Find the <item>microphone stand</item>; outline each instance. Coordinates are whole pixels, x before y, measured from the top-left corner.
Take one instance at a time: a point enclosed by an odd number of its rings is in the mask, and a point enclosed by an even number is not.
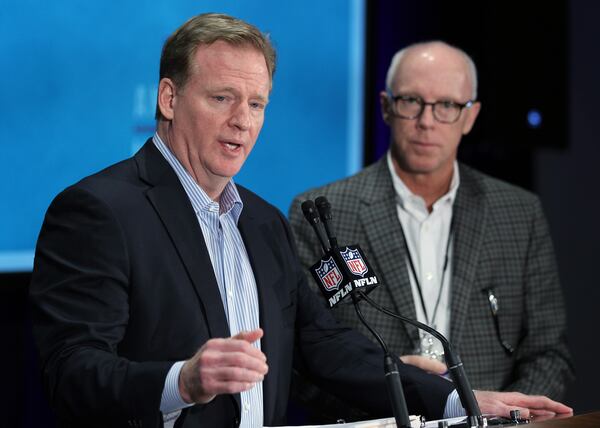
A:
[[[351,295],[355,310],[360,320],[373,335],[379,343],[384,353],[384,365],[386,384],[397,428],[411,428],[409,415],[404,395],[398,368],[393,356],[390,353],[386,344],[380,335],[368,324],[361,311],[359,306],[359,302],[356,296],[356,292]]]
[[[373,307],[381,312],[422,329],[438,339],[443,346],[449,371],[458,393],[460,400],[466,411],[468,427],[483,427],[485,422],[464,370],[463,364],[458,355],[454,352],[450,343],[443,335],[436,330],[422,323],[395,313],[377,304],[363,292],[356,289],[351,295],[356,312],[360,320],[375,337],[385,352],[384,363],[386,374],[386,379],[396,421],[399,427],[410,426],[408,414],[397,367],[385,343],[376,331],[368,325],[358,307],[359,297],[363,298]],[[321,196],[314,201],[306,201],[301,205],[306,218],[313,226],[325,251],[327,251],[327,246],[322,237],[322,233],[316,226],[315,211],[316,207],[321,221],[324,225],[332,253],[336,262],[344,271],[348,272],[348,268],[340,256],[335,236],[331,222],[333,218],[330,204],[325,197]]]
[[[463,364],[458,354],[454,352],[450,343],[441,333],[425,324],[391,311],[379,305],[361,291],[357,289],[357,294],[373,307],[381,312],[417,327],[429,333],[440,341],[443,346],[449,371],[458,393],[461,402],[465,409],[467,414],[469,427],[484,427],[484,420],[465,372]]]
[[[411,428],[410,420],[399,372],[394,356],[390,353],[388,348],[382,337],[368,323],[361,312],[356,292],[352,292],[351,297],[356,312],[359,319],[366,328],[371,332],[378,342],[384,353],[384,366],[386,385],[396,424],[398,428]],[[322,244],[323,249],[327,252],[326,245],[323,245],[323,240],[319,234],[320,230],[316,227],[316,223],[319,217],[325,228],[332,255],[336,263],[350,276],[345,262],[341,259],[337,241],[331,221],[332,219],[331,206],[325,197],[321,196],[314,201],[305,201],[302,205],[302,209],[306,218],[315,230]],[[315,220],[314,207],[318,212],[317,220]]]

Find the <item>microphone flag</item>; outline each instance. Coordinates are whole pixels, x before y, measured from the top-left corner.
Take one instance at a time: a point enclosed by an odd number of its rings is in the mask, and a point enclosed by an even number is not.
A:
[[[350,245],[342,247],[338,247],[328,250],[322,258],[309,269],[314,279],[327,301],[331,309],[342,301],[346,296],[359,289],[367,294],[375,288],[380,282],[363,253],[358,245]]]

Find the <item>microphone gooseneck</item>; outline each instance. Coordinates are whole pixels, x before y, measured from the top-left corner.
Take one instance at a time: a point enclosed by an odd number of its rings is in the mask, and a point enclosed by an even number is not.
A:
[[[357,290],[357,294],[373,307],[383,313],[412,325],[429,333],[440,341],[443,345],[449,372],[456,387],[460,399],[470,420],[470,426],[483,426],[483,420],[481,412],[465,372],[463,364],[457,353],[455,353],[450,343],[441,333],[427,325],[415,320],[396,313],[385,308],[376,303],[360,290]]]
[[[358,318],[377,340],[384,353],[384,370],[387,389],[395,419],[397,428],[411,428],[410,420],[398,367],[396,362],[396,358],[390,353],[387,345],[378,332],[368,324],[362,313],[357,297],[357,293],[353,293],[351,296]]]

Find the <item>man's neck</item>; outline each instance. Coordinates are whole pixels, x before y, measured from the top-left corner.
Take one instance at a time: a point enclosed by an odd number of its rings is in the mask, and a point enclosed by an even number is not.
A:
[[[177,159],[181,165],[198,185],[208,196],[208,197],[219,204],[221,195],[229,180],[220,180],[215,178],[215,180],[209,180],[208,173],[203,169],[201,165],[194,165],[193,161],[185,150],[178,150],[178,148],[173,145],[169,135],[164,125],[162,126],[158,125],[157,132],[164,144]]]
[[[446,171],[438,171],[431,173],[410,173],[403,170],[394,163],[396,173],[409,190],[414,194],[423,198],[429,212],[431,212],[433,204],[449,191],[453,174],[453,167]]]

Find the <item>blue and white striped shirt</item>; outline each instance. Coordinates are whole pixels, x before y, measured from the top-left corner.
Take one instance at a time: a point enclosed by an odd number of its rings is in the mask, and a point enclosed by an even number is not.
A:
[[[242,331],[256,330],[259,326],[259,305],[255,280],[246,249],[237,225],[243,205],[235,184],[230,180],[221,194],[220,202],[213,201],[194,180],[162,141],[156,133],[152,141],[174,170],[185,190],[195,212],[212,262],[230,332],[232,336]],[[167,376],[161,400],[161,411],[165,416],[165,422],[173,422],[179,414],[180,409],[189,406],[180,397],[178,385],[179,375],[183,362],[179,362],[173,365]],[[241,427],[263,427],[263,399],[262,382],[258,382],[252,389],[241,393]],[[260,340],[252,344],[260,350]]]

